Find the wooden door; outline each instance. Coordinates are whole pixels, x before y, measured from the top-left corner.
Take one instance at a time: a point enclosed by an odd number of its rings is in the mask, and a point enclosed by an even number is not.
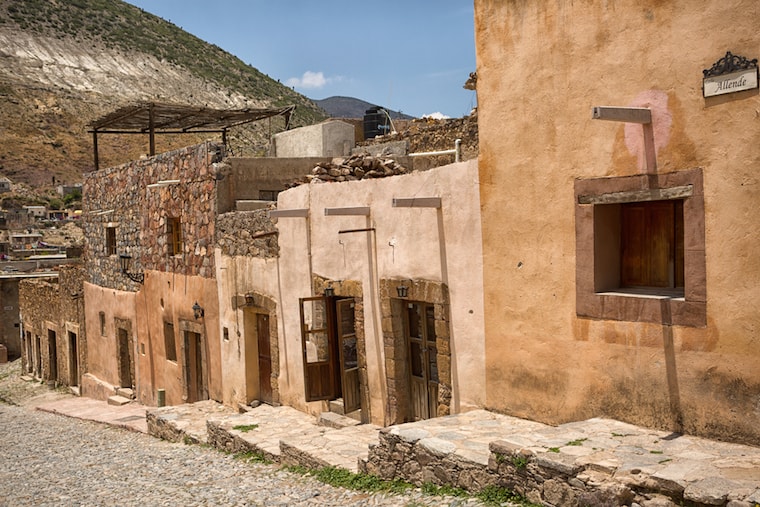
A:
[[[300,313],[301,321],[305,395],[306,401],[328,400],[334,398],[336,394],[337,359],[334,353],[334,347],[331,343],[330,336],[334,334],[334,320],[327,297],[300,298]]]
[[[422,303],[410,302],[406,304],[405,332],[407,339],[407,347],[409,362],[409,367],[411,415],[413,420],[428,419],[437,415],[438,382],[437,349],[435,340],[434,309],[432,305]]]
[[[341,379],[344,408],[345,413],[352,412],[361,408],[360,386],[358,360],[357,338],[355,324],[355,314],[354,310],[355,304],[353,299],[343,299],[336,302],[337,327],[337,339],[339,344]]]
[[[203,341],[200,333],[186,331],[184,338],[186,354],[186,364],[185,362],[188,395],[187,402],[194,402],[208,399],[208,390],[205,381],[203,355]]]
[[[261,401],[272,404],[272,391],[271,376],[272,370],[270,344],[269,319],[269,315],[262,313],[256,313],[256,322],[258,345],[258,362],[259,384],[259,397]]]
[[[119,374],[119,381],[120,387],[129,388],[133,387],[132,381],[134,373],[134,365],[130,351],[130,342],[131,342],[128,331],[122,328],[118,328],[117,332],[118,348]]]

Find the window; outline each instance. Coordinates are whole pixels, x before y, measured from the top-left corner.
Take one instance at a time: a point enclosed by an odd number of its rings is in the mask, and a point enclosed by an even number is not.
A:
[[[174,328],[173,324],[169,322],[164,322],[164,334],[165,348],[166,360],[175,362],[177,361],[176,342]]]
[[[594,221],[595,292],[619,291],[683,296],[684,281],[683,200],[665,200],[595,205]]]
[[[272,201],[276,201],[279,193],[281,191],[277,190],[259,190],[259,199],[262,200]]]
[[[182,252],[182,239],[181,222],[179,218],[175,217],[168,217],[166,222],[167,232],[168,255],[172,256],[175,255],[180,255]]]
[[[100,332],[101,336],[106,336],[106,322],[105,313],[103,312],[99,312],[99,316]]]
[[[701,327],[706,326],[706,283],[703,178],[701,169],[691,169],[669,173],[575,180],[576,271],[576,314],[580,317],[609,320],[662,323],[668,322],[674,325]]]
[[[116,254],[116,228],[112,226],[107,226],[105,230],[105,243],[106,255],[110,256]]]

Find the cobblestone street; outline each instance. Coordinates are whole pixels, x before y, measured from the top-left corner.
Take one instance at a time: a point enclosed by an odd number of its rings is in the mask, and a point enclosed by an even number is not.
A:
[[[48,399],[57,393],[37,383],[20,381],[14,365],[1,365],[0,370],[0,398],[19,405],[0,404],[0,506],[160,506],[192,505],[237,506],[362,506],[367,505],[390,506],[483,506],[478,500],[425,495],[420,490],[411,490],[402,495],[372,494],[332,487],[312,478],[289,472],[275,465],[251,464],[206,446],[171,443],[145,435],[91,422],[59,416],[35,410],[33,399]]]

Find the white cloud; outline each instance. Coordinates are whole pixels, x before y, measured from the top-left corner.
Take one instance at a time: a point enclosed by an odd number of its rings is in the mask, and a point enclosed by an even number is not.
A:
[[[287,86],[305,89],[318,89],[322,88],[329,83],[336,80],[336,78],[326,78],[322,72],[305,71],[301,78],[296,77],[290,78],[285,82]]]
[[[423,115],[422,118],[429,118],[438,120],[443,119],[449,119],[450,117],[440,112],[434,112],[434,113]]]

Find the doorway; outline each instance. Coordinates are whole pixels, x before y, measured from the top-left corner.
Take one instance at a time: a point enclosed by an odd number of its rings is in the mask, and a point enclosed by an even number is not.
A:
[[[407,302],[404,314],[404,333],[406,338],[407,356],[409,361],[410,407],[411,416],[414,421],[436,417],[438,412],[438,394],[439,386],[438,363],[438,353],[436,343],[434,305],[422,302]]]
[[[48,370],[46,380],[53,381],[57,381],[58,372],[57,367],[57,335],[54,330],[48,329]]]
[[[208,399],[208,389],[206,376],[204,342],[200,333],[185,330],[184,335],[185,363],[184,367],[187,389],[187,402],[191,403],[194,402]]]
[[[272,404],[272,387],[271,383],[272,365],[270,341],[269,314],[256,313],[256,324],[258,352],[258,369],[259,397],[262,402]]]
[[[34,371],[37,377],[41,379],[42,378],[41,345],[41,339],[39,335],[35,335],[34,360]]]
[[[77,340],[78,340],[77,334],[71,331],[68,331],[68,338],[69,352],[68,356],[69,362],[69,386],[79,386],[79,369],[78,346]]]
[[[133,388],[134,368],[134,360],[130,343],[131,342],[128,330],[120,327],[117,330],[117,350],[119,366],[119,386],[123,388]]]
[[[332,296],[320,296],[300,299],[305,396],[307,401],[332,400],[343,397],[343,409],[346,414],[361,409],[360,380],[358,361],[357,338],[355,322],[355,303],[353,298],[343,298]]]

